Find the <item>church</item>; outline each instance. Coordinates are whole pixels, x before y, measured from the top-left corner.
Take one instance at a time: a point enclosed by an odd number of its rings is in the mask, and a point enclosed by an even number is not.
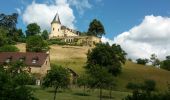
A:
[[[59,14],[57,13],[51,23],[51,33],[49,34],[49,38],[52,39],[60,39],[65,42],[69,44],[72,44],[84,46],[93,46],[97,43],[100,43],[101,42],[101,38],[94,36],[81,36],[79,31],[74,30],[67,27],[63,25],[62,24],[60,20]]]

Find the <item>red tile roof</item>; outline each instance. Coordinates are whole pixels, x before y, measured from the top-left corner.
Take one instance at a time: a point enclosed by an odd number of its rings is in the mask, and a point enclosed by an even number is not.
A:
[[[49,55],[45,53],[41,53],[29,52],[0,52],[0,64],[4,64],[8,58],[9,60],[10,58],[11,62],[12,62],[22,59],[23,59],[25,64],[27,65],[25,66],[39,66],[39,67],[43,65],[45,61],[48,56]],[[36,60],[36,63],[32,63],[32,60]]]

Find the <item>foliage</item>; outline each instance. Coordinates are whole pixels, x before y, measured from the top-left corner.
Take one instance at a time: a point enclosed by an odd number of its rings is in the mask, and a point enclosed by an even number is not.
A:
[[[161,68],[166,70],[170,71],[170,56],[168,56],[167,55],[166,60],[162,61],[160,65]]]
[[[36,23],[32,23],[27,25],[26,36],[31,36],[39,34],[41,30],[40,26]]]
[[[15,64],[11,64],[7,66],[10,68],[4,69],[2,65],[0,71],[0,96],[1,96],[0,100],[37,100],[34,96],[32,92],[32,89],[26,86],[26,84],[27,86],[29,81],[30,77],[29,79],[29,74],[23,71],[22,72],[18,72],[14,74],[13,75],[13,71],[16,71],[14,70],[10,70],[13,69],[15,67],[19,68],[17,67],[21,65]],[[14,65],[16,66],[13,66]]]
[[[88,30],[87,35],[98,36],[100,37],[105,34],[105,30],[104,27],[100,21],[96,19],[94,19],[90,24]]]
[[[48,31],[46,30],[44,30],[41,35],[44,40],[47,40],[49,38]]]
[[[135,61],[137,61],[137,65],[138,64],[146,65],[148,63],[148,59],[144,59],[140,58]]]
[[[106,44],[102,43],[97,45],[96,46],[96,47],[90,51],[88,52],[87,57],[87,64],[86,69],[91,69],[92,67],[92,65],[98,65],[102,67],[104,67],[111,73],[116,76],[117,75],[121,72],[121,65],[125,63],[126,59],[125,57],[126,53],[121,49],[120,45],[113,44],[111,47],[107,42]],[[93,72],[93,69],[92,70]]]
[[[62,67],[57,65],[53,65],[51,70],[47,74],[44,79],[42,86],[45,87],[54,87],[54,100],[55,100],[57,91],[60,87],[62,89],[64,88],[68,88],[70,81],[70,79],[68,71]]]
[[[48,50],[49,48],[47,42],[43,40],[41,36],[35,35],[37,36],[31,36],[27,38],[26,45],[26,51],[33,52],[44,52]]]
[[[0,47],[0,52],[18,52],[19,50],[16,46],[12,45],[5,45]]]
[[[66,42],[64,42],[60,39],[49,39],[51,40],[47,40],[49,45],[55,44],[62,45],[66,45]]]
[[[157,57],[156,54],[151,54],[150,61],[151,62],[153,66],[159,66],[160,65],[160,61]]]
[[[5,28],[0,27],[0,46],[2,46],[8,43],[7,38],[8,30],[3,29]]]
[[[90,79],[89,75],[85,74],[83,76],[82,74],[79,78],[78,76],[77,83],[79,87],[82,86],[83,86],[83,96],[86,96],[85,90],[86,91],[85,89],[87,89],[85,88],[89,86],[89,77]]]
[[[17,13],[14,13],[10,15],[6,15],[2,13],[0,15],[0,27],[2,27],[6,28],[9,32],[7,35],[7,36],[11,36],[12,35],[13,37],[13,33],[16,29],[16,27],[18,15]]]

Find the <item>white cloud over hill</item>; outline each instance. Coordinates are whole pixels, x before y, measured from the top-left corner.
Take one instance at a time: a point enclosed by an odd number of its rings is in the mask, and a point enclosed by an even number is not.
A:
[[[71,7],[72,6],[76,7],[76,8],[80,14],[83,14],[85,9],[87,9],[91,8],[92,5],[89,2],[89,0],[54,0],[54,2],[48,3],[36,3],[34,0],[31,5],[27,5],[26,9],[24,10],[22,16],[23,22],[27,24],[35,22],[39,24],[40,25],[42,29],[50,29],[50,25],[52,20],[57,12],[59,13],[62,24],[70,28],[75,28],[74,22],[75,23],[76,21],[75,16]],[[18,11],[19,11],[18,7],[17,10]]]
[[[108,38],[103,37],[102,40],[104,42],[108,41],[111,44],[115,43],[120,44],[123,49],[128,53],[128,57],[133,58],[131,59],[142,58],[149,58],[152,53],[155,53],[160,59],[164,59],[166,57],[164,56],[170,55],[170,18],[166,17],[158,16],[149,15],[151,16],[145,16],[145,17],[141,24],[135,26],[128,31],[126,32],[121,33],[121,34],[114,38],[114,40],[106,39]]]
[[[74,24],[75,20],[75,15],[74,17],[73,11],[70,7],[67,1],[68,0],[56,0],[56,2],[57,3],[48,5],[46,4],[42,4],[34,2],[31,3],[33,4],[28,5],[25,10],[23,14],[23,21],[27,24],[35,22],[39,24],[40,25],[42,29],[50,29],[50,25],[52,20],[57,12],[59,13],[62,24],[63,24],[71,28],[75,28]]]

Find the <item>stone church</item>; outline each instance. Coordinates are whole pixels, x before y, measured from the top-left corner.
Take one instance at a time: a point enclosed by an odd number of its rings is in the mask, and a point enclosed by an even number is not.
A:
[[[101,42],[101,38],[93,36],[81,36],[79,31],[74,30],[67,27],[63,25],[62,24],[59,17],[59,14],[57,13],[51,23],[51,32],[49,36],[50,39],[60,39],[65,42],[69,44],[81,45],[86,46],[93,46],[97,43],[100,43]]]

